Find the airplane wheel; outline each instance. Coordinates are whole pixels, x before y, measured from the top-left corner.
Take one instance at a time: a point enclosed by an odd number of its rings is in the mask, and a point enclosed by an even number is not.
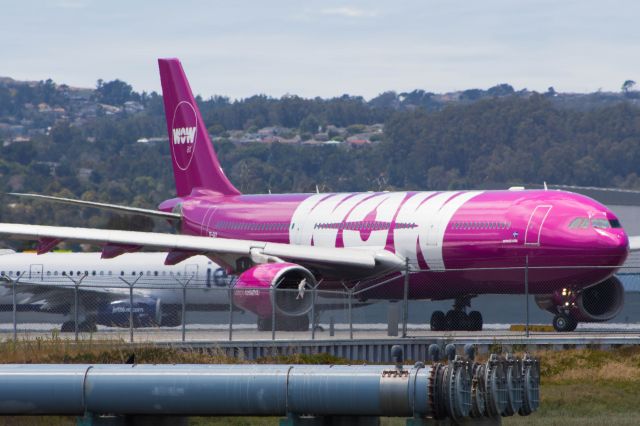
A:
[[[270,317],[268,318],[260,318],[260,316],[257,320],[257,327],[258,331],[271,331],[272,329],[272,322]]]
[[[61,332],[74,332],[75,330],[75,322],[73,321],[65,321],[61,326]]]
[[[434,311],[432,314],[430,322],[430,327],[431,331],[444,331],[446,326],[446,322],[445,315],[442,311]]]
[[[276,317],[276,330],[283,331],[308,331],[310,322],[307,315],[295,316],[283,316],[285,315]]]
[[[308,331],[310,323],[309,318],[306,314],[301,316],[295,317],[291,317],[291,320],[293,323],[292,331]]]
[[[467,328],[468,320],[468,315],[463,311],[453,309],[447,312],[446,317],[445,315],[446,321],[446,329],[452,331],[459,330],[463,330]]]
[[[308,331],[310,323],[308,315],[302,315],[293,317],[287,316],[276,316],[276,331]],[[272,321],[271,316],[267,318],[258,318],[257,323],[258,331],[272,331]]]
[[[79,332],[91,332],[89,333],[97,332],[97,328],[96,324],[92,321],[84,321],[79,324],[78,329]]]
[[[482,314],[478,311],[471,311],[468,317],[469,321],[469,330],[472,331],[481,331],[483,326],[483,319]]]
[[[558,332],[570,332],[575,330],[577,326],[577,321],[565,314],[558,314],[554,316],[553,325],[554,329]]]

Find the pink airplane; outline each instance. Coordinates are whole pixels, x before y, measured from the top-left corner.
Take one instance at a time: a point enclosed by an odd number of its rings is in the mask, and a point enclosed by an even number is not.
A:
[[[258,328],[271,329],[270,320],[275,313],[279,329],[308,329],[312,297],[304,297],[304,290],[358,288],[361,299],[403,299],[404,273],[409,268],[409,299],[455,300],[449,312],[434,311],[430,321],[431,330],[482,330],[482,315],[477,311],[466,312],[472,298],[480,294],[525,294],[525,265],[529,292],[535,295],[539,306],[554,314],[553,326],[559,331],[573,331],[579,322],[606,321],[618,315],[624,303],[624,290],[615,274],[631,251],[640,248],[638,237],[628,238],[614,213],[593,199],[570,192],[550,190],[458,191],[242,195],[231,183],[222,170],[184,72],[178,59],[159,59],[159,64],[177,197],[160,203],[158,211],[31,194],[17,195],[168,219],[180,230],[181,235],[154,233],[0,223],[0,234],[9,238],[38,240],[38,253],[46,253],[64,240],[101,244],[104,259],[143,249],[168,251],[165,264],[175,264],[195,255],[204,254],[239,277],[234,289],[235,304],[258,315]],[[291,290],[272,293],[273,288]]]

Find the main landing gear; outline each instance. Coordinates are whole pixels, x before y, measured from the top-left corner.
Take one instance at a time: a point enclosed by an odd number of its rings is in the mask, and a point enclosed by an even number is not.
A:
[[[97,332],[97,327],[95,322],[87,320],[78,323],[78,332]],[[61,332],[75,332],[75,322],[71,320],[69,321],[65,321],[61,326]]]
[[[308,315],[294,316],[277,315],[275,329],[277,331],[308,331],[310,323]],[[257,327],[259,331],[272,331],[272,317],[259,317],[257,321]]]
[[[441,311],[434,311],[431,316],[430,327],[432,331],[478,331],[482,330],[483,322],[482,314],[478,311],[471,311],[467,315],[466,308],[470,306],[470,301],[471,297],[463,297],[465,298],[456,299],[452,310],[449,310],[446,314]]]

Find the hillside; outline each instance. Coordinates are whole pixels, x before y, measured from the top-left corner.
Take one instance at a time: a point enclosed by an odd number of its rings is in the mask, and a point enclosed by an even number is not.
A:
[[[370,100],[348,95],[331,99],[305,99],[290,95],[279,99],[259,96],[233,101],[223,97],[198,100],[223,166],[234,183],[244,192],[312,192],[318,186],[321,191],[466,188],[549,182],[556,184],[640,188],[640,111],[636,92],[583,94],[535,93],[500,85],[487,90],[475,90],[439,95],[421,91],[399,94],[388,92]],[[73,88],[51,82],[21,82],[0,78],[0,192],[24,191],[151,207],[174,194],[161,95],[136,92],[125,81],[99,82],[96,89]],[[125,220],[89,209],[81,211],[22,201],[6,196],[0,204],[0,220],[37,223],[151,229],[154,225],[145,219]]]

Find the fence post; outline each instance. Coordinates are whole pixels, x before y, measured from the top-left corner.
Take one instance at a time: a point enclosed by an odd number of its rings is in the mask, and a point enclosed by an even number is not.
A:
[[[528,258],[528,254],[525,258],[525,292],[526,310],[525,308],[526,315],[526,319],[525,328],[526,336],[528,339],[530,331],[529,328],[530,328],[529,321],[529,302],[528,269],[529,265]]]
[[[409,259],[408,256],[405,260],[405,275],[404,279],[403,302],[403,322],[402,337],[405,338],[407,337],[408,310],[408,303],[409,281]]]
[[[12,280],[9,276],[9,280],[11,280],[12,286],[12,302],[13,332],[13,337],[14,343],[17,343],[17,311],[16,294],[16,290],[17,280]]]
[[[230,341],[232,341],[233,325],[233,289],[231,283],[229,283],[229,291],[228,289],[229,297],[229,320],[228,339]]]
[[[317,286],[314,286],[312,290],[312,294],[311,295],[312,299],[311,312],[310,311],[311,319],[311,339],[315,341],[315,330],[316,326],[315,311],[315,302],[316,296]]]
[[[74,280],[73,279],[74,287],[74,331],[75,341],[77,342],[79,338],[79,326],[78,322],[79,318],[79,282]]]
[[[271,318],[271,322],[272,340],[275,340],[276,334],[276,330],[275,332],[276,326],[276,297],[275,293],[277,290],[277,286],[275,286],[270,289],[271,299],[271,309],[272,313]]]
[[[79,287],[82,281],[87,275],[86,272],[80,279],[76,281],[75,279],[69,278],[74,284],[74,333],[75,341],[77,342],[79,338],[79,312],[78,314],[79,308]]]
[[[192,279],[194,278],[194,274],[190,275],[184,282],[177,278],[175,278],[177,282],[181,285],[182,289],[182,297],[181,316],[182,322],[181,339],[184,343],[186,339],[186,307],[187,291],[187,287]]]
[[[186,307],[187,289],[187,285],[182,283],[181,282],[182,288],[182,292],[181,315],[181,320],[182,325],[181,330],[181,341],[185,343],[186,337]]]
[[[125,279],[121,277],[118,277],[121,281],[128,285],[129,289],[129,300],[130,304],[129,315],[129,323],[130,339],[130,343],[133,343],[134,339],[133,324],[134,326],[133,319],[133,289],[138,280],[143,276],[139,274],[134,281],[130,283]]]
[[[348,288],[348,297],[349,295],[348,304],[348,315],[349,325],[350,335],[350,339],[353,339],[353,331],[352,310],[352,296],[353,292],[352,288]]]
[[[133,327],[134,324],[133,319],[133,286],[129,284],[129,300],[130,304],[129,315],[129,325],[130,343],[133,343],[134,339],[134,337],[133,332],[134,334]]]

